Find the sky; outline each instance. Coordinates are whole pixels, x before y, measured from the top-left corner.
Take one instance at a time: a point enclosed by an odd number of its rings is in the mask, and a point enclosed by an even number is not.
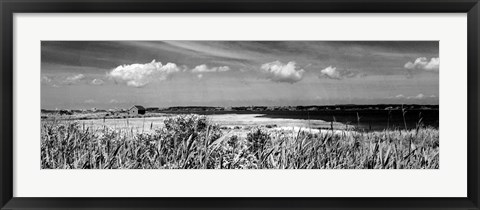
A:
[[[360,104],[439,104],[439,41],[184,41],[41,41],[41,109],[91,109],[128,108],[135,104],[149,107],[194,106],[287,106],[310,105]]]

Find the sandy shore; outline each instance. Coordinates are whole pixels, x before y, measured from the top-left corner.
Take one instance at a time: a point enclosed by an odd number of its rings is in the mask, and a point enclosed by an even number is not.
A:
[[[211,123],[220,125],[222,129],[234,131],[234,133],[248,131],[253,128],[257,127],[261,127],[265,129],[279,131],[287,131],[296,133],[300,130],[313,133],[325,132],[331,130],[331,126],[333,126],[334,130],[344,130],[346,126],[340,123],[332,123],[320,120],[285,119],[279,118],[273,118],[261,117],[263,114],[220,114],[218,115],[208,115],[207,118]],[[130,132],[151,132],[164,126],[164,120],[172,115],[165,115],[158,117],[132,118],[112,119],[99,119],[77,120],[81,126],[89,127],[95,129],[102,129],[107,128],[117,130],[127,130]]]

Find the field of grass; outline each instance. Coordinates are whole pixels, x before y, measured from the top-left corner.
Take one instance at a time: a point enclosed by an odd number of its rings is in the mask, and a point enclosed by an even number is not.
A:
[[[270,129],[263,127],[253,127],[244,131],[247,135],[238,135],[232,130],[213,123],[206,116],[196,115],[179,115],[165,118],[162,127],[153,128],[154,132],[136,132],[126,129],[113,129],[109,127],[94,127],[70,120],[66,121],[42,120],[41,137],[41,169],[48,169],[439,169],[439,129],[421,126],[420,122],[416,129],[406,130],[390,130],[367,132],[348,130],[340,131],[332,129],[314,133],[303,130],[288,130]]]

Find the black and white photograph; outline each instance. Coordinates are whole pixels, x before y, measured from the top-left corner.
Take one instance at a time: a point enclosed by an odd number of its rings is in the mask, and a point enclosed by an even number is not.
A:
[[[40,169],[439,169],[439,72],[440,68],[439,41],[289,41],[195,41],[158,40],[154,41],[41,41],[40,99],[41,103]]]

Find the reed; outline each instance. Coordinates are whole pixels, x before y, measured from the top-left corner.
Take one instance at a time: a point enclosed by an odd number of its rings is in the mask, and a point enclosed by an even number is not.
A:
[[[205,116],[193,115],[180,115],[166,119],[163,126],[149,133],[131,129],[120,130],[112,129],[107,126],[100,129],[73,121],[42,121],[41,138],[41,169],[439,169],[439,129],[423,126],[420,119],[415,129],[407,130],[388,130],[368,132],[347,129],[340,132],[330,129],[325,132],[312,133],[307,130],[289,131],[255,127],[248,131],[246,137],[235,136],[231,129],[222,129],[217,125],[210,122]]]

